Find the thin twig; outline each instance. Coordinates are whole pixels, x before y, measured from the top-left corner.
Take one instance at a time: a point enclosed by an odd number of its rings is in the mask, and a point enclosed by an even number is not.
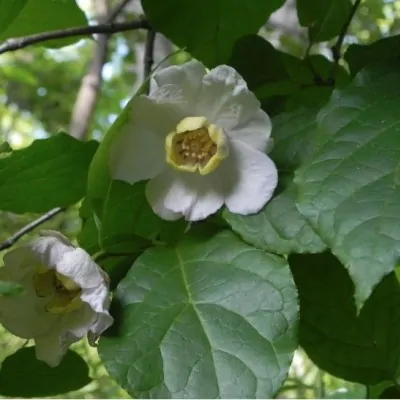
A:
[[[156,30],[150,29],[147,33],[145,45],[144,56],[144,80],[145,80],[150,76],[152,69],[154,61],[154,47],[156,34]],[[149,83],[147,90],[148,92],[150,88],[150,84]]]
[[[37,227],[49,220],[58,214],[65,210],[65,208],[58,207],[49,211],[30,223],[26,225],[7,239],[0,243],[0,251],[8,248],[15,244],[20,238],[33,230]]]
[[[339,63],[341,56],[341,51],[344,40],[349,28],[352,21],[362,0],[355,0],[355,1],[351,9],[347,19],[342,27],[337,40],[335,44],[331,50],[334,63],[330,76],[331,80],[335,78],[336,73]]]
[[[122,0],[120,3],[115,6],[115,8],[110,11],[109,21],[114,21],[123,10],[126,6],[131,0]]]
[[[136,21],[131,21],[119,23],[110,23],[94,25],[90,26],[76,27],[59,30],[40,33],[23,37],[9,39],[0,45],[0,54],[11,51],[13,51],[24,48],[31,45],[51,40],[71,37],[103,33],[105,34],[109,34],[126,31],[140,29],[151,29],[149,23],[145,20],[134,20]]]

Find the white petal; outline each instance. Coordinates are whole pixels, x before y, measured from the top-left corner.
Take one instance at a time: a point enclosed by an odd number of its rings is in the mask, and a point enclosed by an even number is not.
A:
[[[197,100],[197,97],[202,84],[202,80],[206,72],[204,65],[197,61],[192,60],[181,65],[176,65],[168,67],[156,73],[153,77],[159,87],[170,85],[174,85],[180,88],[181,94],[187,102],[192,103]]]
[[[89,289],[96,288],[100,286],[106,287],[104,279],[99,267],[83,249],[78,248],[64,254],[55,267],[58,272],[72,280],[84,290]]]
[[[262,109],[258,109],[255,113],[250,116],[247,121],[240,121],[240,124],[227,131],[227,135],[233,139],[247,144],[256,150],[269,152],[270,148],[268,148],[271,143],[270,135],[272,128],[272,124],[269,117]]]
[[[261,210],[264,206],[271,198],[276,187],[278,176],[276,167],[272,160],[265,154],[239,141],[230,141],[231,154],[224,164],[220,172],[225,174],[226,178],[230,183],[230,189],[226,196],[225,202],[229,210],[234,213],[245,215],[256,213]]]
[[[61,346],[60,338],[57,333],[51,333],[51,334],[40,336],[35,338],[35,351],[37,359],[46,363],[51,367],[55,367],[59,365],[63,357],[67,351],[68,347]]]
[[[67,252],[73,252],[76,248],[70,243],[66,244],[64,240],[62,241],[56,236],[43,236],[27,244],[27,247],[31,249],[32,254],[37,258],[38,262],[40,262],[44,265],[50,268],[55,268],[56,266],[64,256]]]
[[[0,323],[13,334],[22,338],[32,338],[38,335],[42,335],[48,332],[56,322],[57,317],[52,314],[45,312],[45,307],[48,301],[44,298],[38,298],[32,283],[36,265],[32,263],[30,268],[23,265],[24,273],[19,275],[20,265],[16,264],[9,264],[9,259],[16,259],[15,255],[23,248],[18,248],[5,255],[4,260],[7,266],[0,268],[0,280],[4,280],[18,283],[22,285],[24,289],[24,293],[18,296],[0,296]],[[12,279],[16,277],[20,279]]]
[[[267,144],[271,129],[271,124],[267,114],[260,109],[260,103],[252,92],[248,88],[246,83],[242,77],[231,67],[224,65],[215,68],[206,75],[203,80],[203,85],[198,102],[197,113],[205,116],[213,123],[225,129],[228,135],[232,132],[234,140],[240,140],[257,149],[264,150]]]
[[[147,198],[153,209],[161,218],[168,219],[173,219],[167,217],[171,215],[177,219],[183,215],[187,221],[196,221],[201,220],[214,213],[222,206],[224,198],[222,185],[216,180],[217,176],[213,174],[202,176],[193,173],[181,173],[168,169],[164,173],[152,180],[147,185],[146,192]]]
[[[129,123],[124,127],[122,132],[116,137],[111,145],[110,152],[110,174],[112,178],[122,180],[131,184],[143,180],[150,179],[157,175],[165,167],[165,155],[164,144],[165,136],[170,132],[174,130],[181,117],[174,113],[170,105],[160,104],[146,97],[137,97],[132,102],[132,112]]]

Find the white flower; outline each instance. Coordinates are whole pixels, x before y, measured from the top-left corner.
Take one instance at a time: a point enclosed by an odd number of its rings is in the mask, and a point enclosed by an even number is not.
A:
[[[4,267],[0,268],[0,280],[20,283],[24,289],[24,294],[12,297],[0,296],[0,323],[13,334],[22,338],[35,340],[37,358],[52,366],[57,366],[71,344],[88,334],[89,343],[93,346],[99,335],[114,322],[108,311],[109,301],[108,279],[104,273],[83,249],[76,248],[63,236],[57,232],[46,231],[43,236],[24,246],[15,249],[4,255]]]
[[[231,212],[245,215],[258,212],[272,196],[277,184],[277,171],[275,165],[265,153],[269,140],[271,125],[268,115],[260,109],[260,104],[243,79],[233,68],[223,65],[208,72],[200,62],[192,61],[180,66],[169,67],[155,74],[152,81],[156,88],[150,96],[138,96],[132,100],[131,126],[120,133],[111,145],[110,166],[111,178],[132,183],[149,179],[146,189],[146,195],[155,213],[166,220],[174,220],[183,216],[190,221],[201,220],[214,213],[225,204]]]

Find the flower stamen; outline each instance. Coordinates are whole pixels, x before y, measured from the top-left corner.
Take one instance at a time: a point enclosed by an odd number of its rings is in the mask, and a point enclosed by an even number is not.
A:
[[[182,120],[177,126],[176,131],[172,132],[167,136],[165,145],[166,151],[166,159],[169,165],[179,170],[189,172],[194,172],[198,171],[202,175],[208,174],[216,169],[222,160],[228,156],[228,149],[225,137],[222,130],[214,125],[208,123],[204,117],[189,117]]]
[[[81,307],[83,303],[80,298],[81,289],[75,282],[53,270],[44,270],[40,267],[33,277],[33,285],[38,297],[50,297],[49,302],[45,305],[45,310],[53,314],[68,313]]]

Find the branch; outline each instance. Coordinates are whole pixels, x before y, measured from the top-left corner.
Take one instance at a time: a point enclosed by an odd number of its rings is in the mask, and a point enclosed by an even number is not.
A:
[[[107,59],[109,35],[105,34],[100,34],[96,40],[96,45],[89,68],[82,80],[74,105],[70,122],[69,133],[72,137],[82,140],[86,139],[89,128],[99,96],[102,80],[102,73],[104,65]],[[108,0],[96,0],[95,4],[97,11],[97,23],[105,22],[112,23],[113,21],[109,16],[110,12],[108,4]]]
[[[117,5],[116,5],[114,9],[110,11],[109,21],[114,21],[119,15],[131,0],[123,0]]]
[[[340,32],[336,43],[332,48],[332,55],[334,63],[331,73],[331,78],[334,79],[335,75],[341,56],[341,51],[344,40],[349,28],[352,21],[357,11],[357,10],[361,3],[361,0],[355,0],[355,1],[351,9],[347,19],[342,28]]]
[[[65,208],[57,207],[44,214],[35,220],[25,226],[4,241],[0,243],[0,251],[9,248],[13,245],[23,236],[35,229],[35,228],[49,220],[61,212],[65,210]]]
[[[146,20],[136,20],[120,23],[108,23],[89,26],[76,27],[42,33],[16,38],[11,38],[0,45],[0,54],[24,48],[31,45],[51,40],[71,37],[104,33],[105,34],[109,34],[126,31],[140,29],[152,29]]]
[[[152,68],[154,61],[154,48],[156,33],[153,29],[150,29],[147,33],[145,45],[144,56],[144,80],[145,80],[150,76]],[[148,91],[150,88],[150,83],[148,86]]]

